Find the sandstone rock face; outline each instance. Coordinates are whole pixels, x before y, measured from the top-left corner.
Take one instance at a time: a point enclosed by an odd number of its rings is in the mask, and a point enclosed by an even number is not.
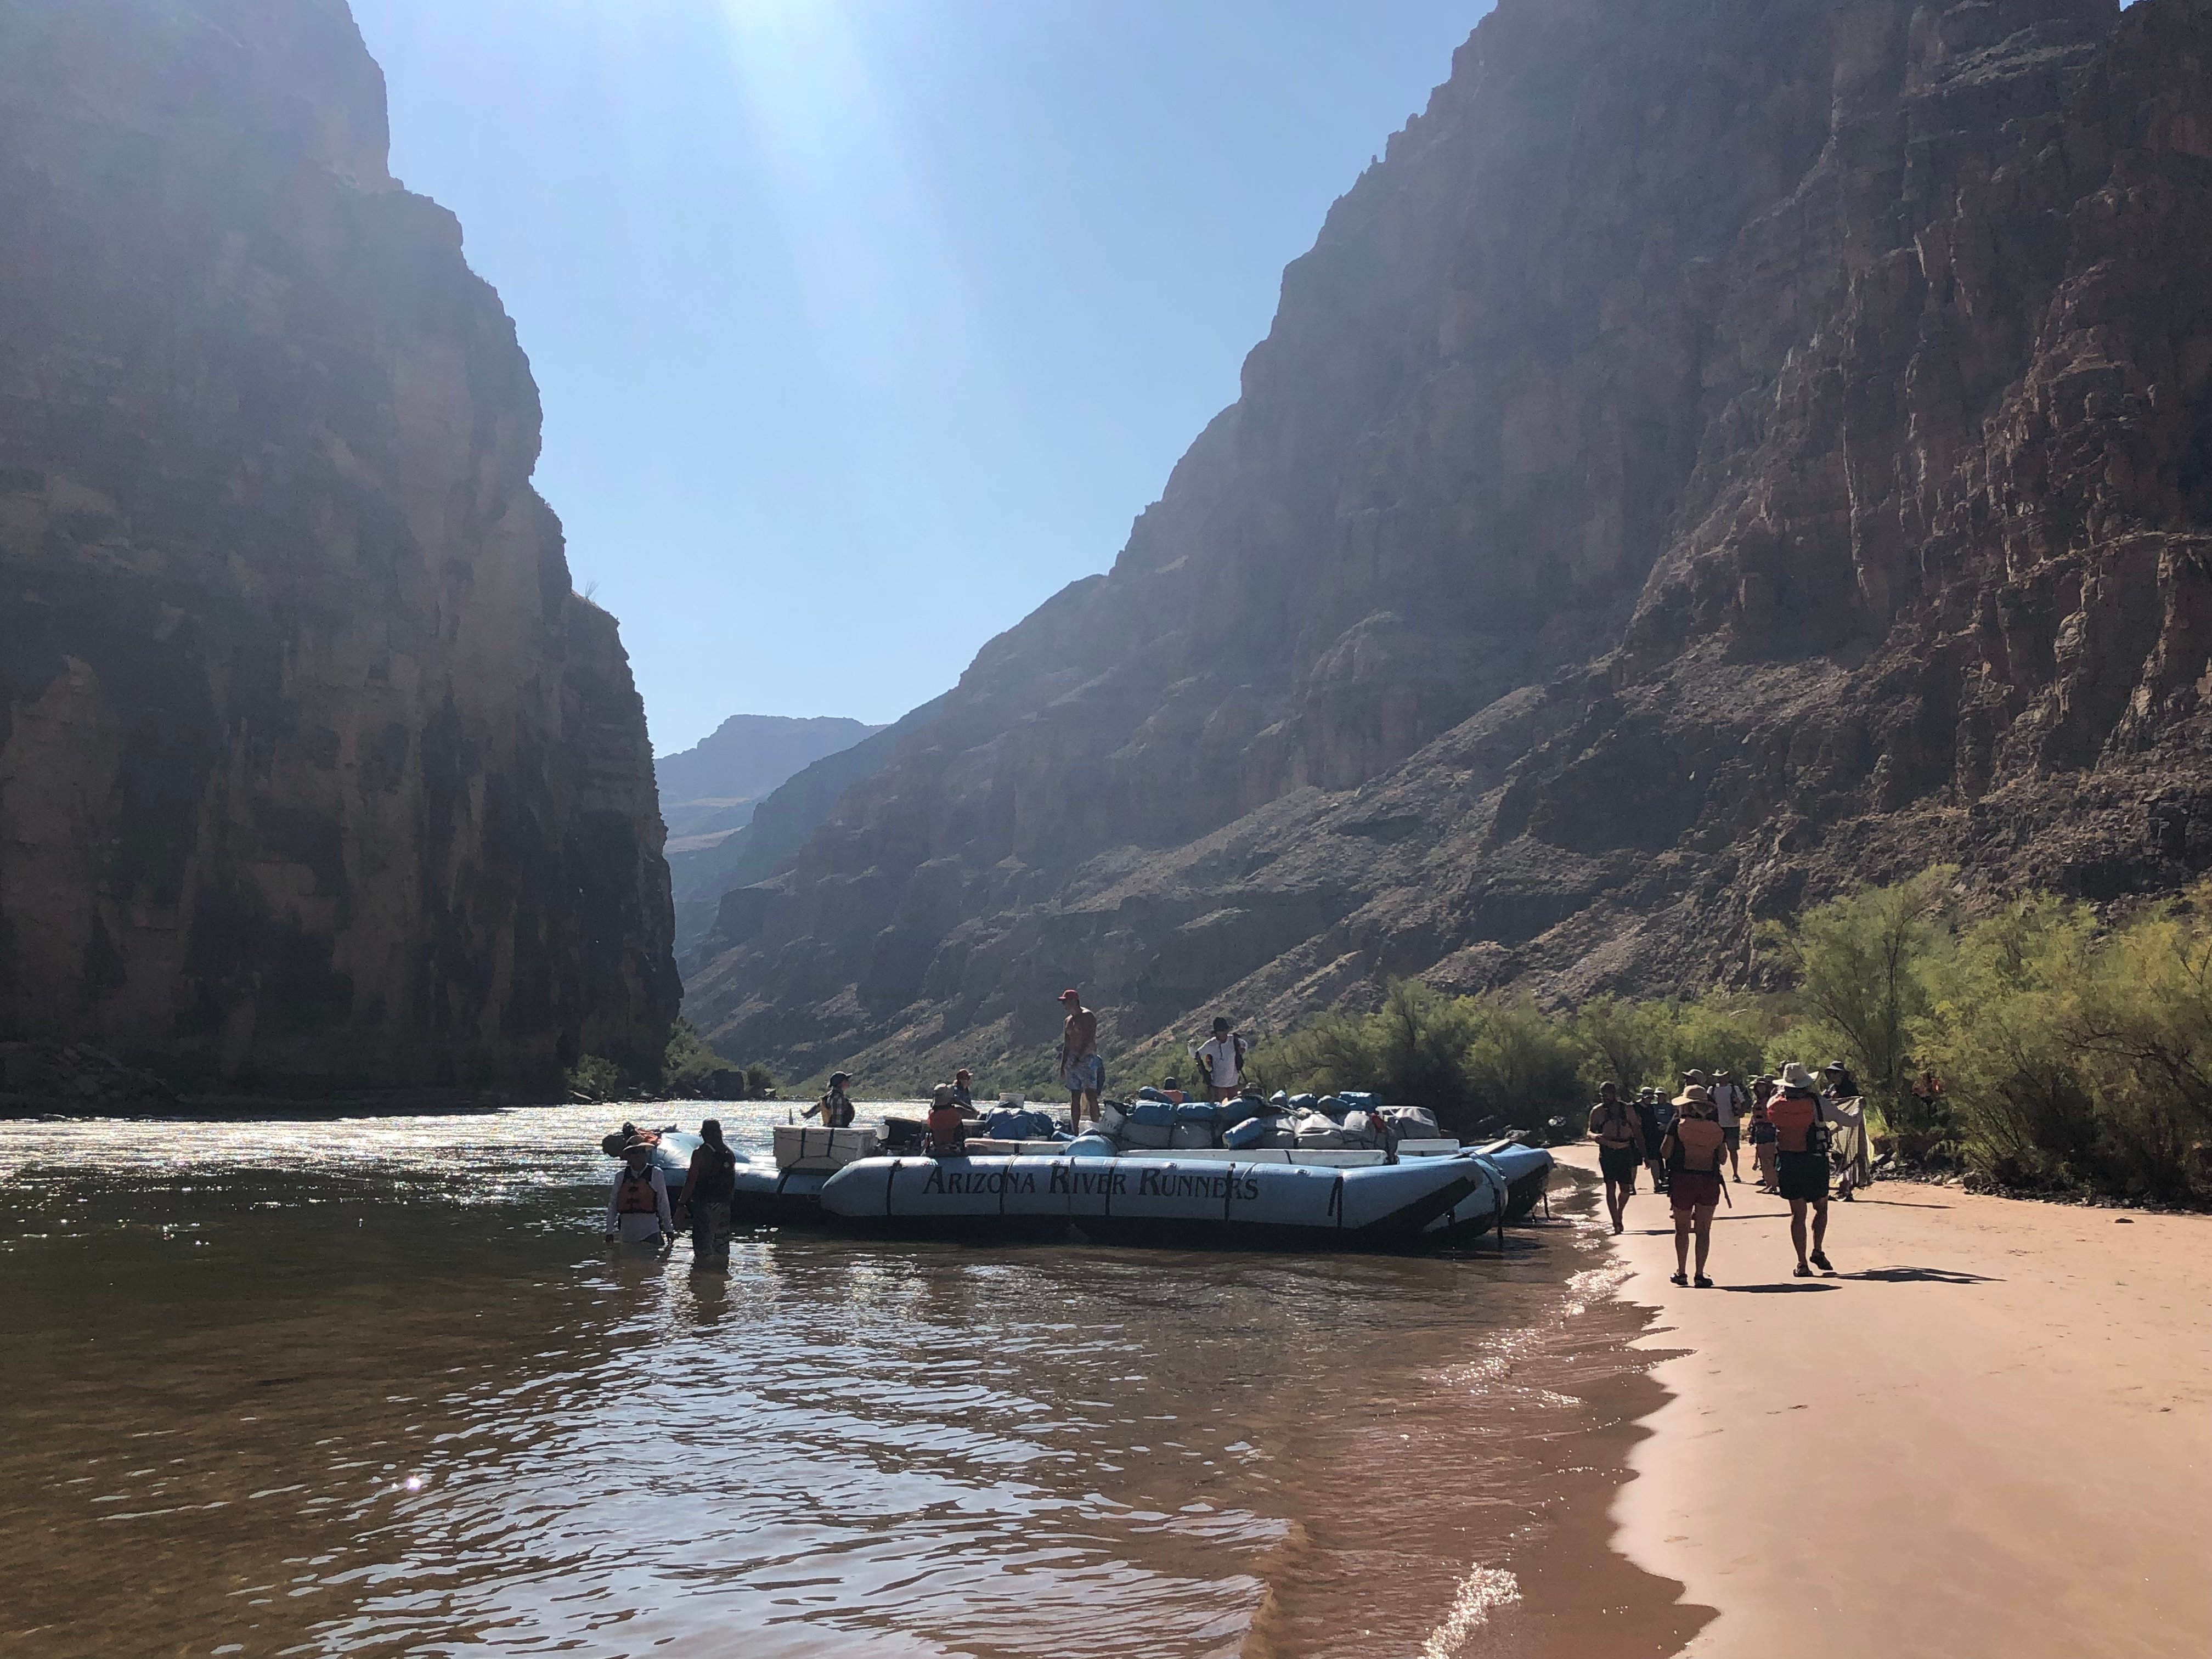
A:
[[[580,1052],[654,1056],[676,1006],[666,867],[642,712],[613,620],[572,594],[558,522],[532,489],[540,410],[526,362],[494,293],[466,268],[457,222],[388,175],[382,81],[341,0],[14,0],[0,15],[0,1037],[82,1044],[191,1085],[292,1092],[346,1087],[541,1085]]]
[[[1074,585],[981,653],[958,688],[766,883],[732,896],[690,988],[694,1020],[728,1048],[802,1068],[842,1060],[918,1073],[1048,1042],[1062,986],[1084,985],[1121,1049],[1218,1008],[1264,1028],[1412,972],[1456,988],[1528,981],[1555,994],[1755,979],[1754,921],[1845,886],[1950,857],[1994,884],[2039,880],[2099,897],[2175,885],[2212,864],[2212,0],[1500,0],[1431,102],[1334,210],[1316,247],[1286,272],[1276,325],[1246,365],[1243,397],[1201,435],[1108,575]]]

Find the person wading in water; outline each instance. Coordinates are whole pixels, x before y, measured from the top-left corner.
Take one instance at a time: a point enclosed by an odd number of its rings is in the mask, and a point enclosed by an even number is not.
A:
[[[1791,1237],[1797,1256],[1796,1277],[1811,1277],[1814,1267],[1828,1273],[1834,1271],[1824,1249],[1830,1204],[1828,1131],[1811,1075],[1801,1063],[1791,1062],[1783,1066],[1777,1095],[1769,1102],[1768,1115],[1777,1136],[1777,1185],[1780,1196],[1790,1204]],[[1808,1209],[1812,1210],[1811,1249],[1808,1252]]]
[[[1723,1197],[1723,1166],[1728,1146],[1709,1091],[1704,1085],[1691,1085],[1674,1102],[1679,1115],[1666,1135],[1662,1155],[1670,1171],[1669,1191],[1675,1231],[1677,1267],[1671,1282],[1678,1285],[1688,1285],[1690,1241],[1694,1229],[1696,1249],[1695,1287],[1710,1288],[1713,1283],[1706,1274],[1714,1210]]]
[[[1058,1064],[1062,1082],[1070,1093],[1072,1128],[1079,1133],[1085,1120],[1086,1105],[1091,1120],[1097,1121],[1104,1081],[1103,1059],[1097,1052],[1097,1018],[1096,1013],[1083,1006],[1079,991],[1071,988],[1062,993],[1059,1000],[1066,1010]]]
[[[701,1144],[693,1154],[678,1200],[678,1208],[687,1211],[691,1228],[694,1269],[726,1271],[730,1248],[731,1214],[737,1161],[735,1152],[726,1146],[720,1121],[709,1119],[701,1125]]]
[[[1601,1084],[1599,1100],[1589,1114],[1589,1132],[1598,1142],[1607,1207],[1615,1235],[1624,1232],[1626,1204],[1637,1190],[1637,1175],[1644,1158],[1644,1128],[1641,1115],[1620,1098],[1616,1084],[1609,1080]]]
[[[623,1148],[624,1167],[615,1179],[605,1214],[605,1229],[606,1238],[633,1243],[659,1242],[664,1249],[672,1244],[676,1231],[664,1177],[651,1161],[652,1143],[641,1139],[632,1141]]]
[[[830,1077],[827,1092],[812,1106],[800,1115],[804,1117],[821,1116],[824,1127],[833,1129],[848,1128],[852,1126],[855,1115],[854,1105],[845,1090],[850,1080],[849,1074],[839,1071]]]

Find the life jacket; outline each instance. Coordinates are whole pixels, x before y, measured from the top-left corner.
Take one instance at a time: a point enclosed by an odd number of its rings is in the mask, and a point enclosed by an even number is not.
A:
[[[617,1194],[616,1209],[618,1214],[658,1214],[658,1206],[653,1188],[650,1169],[642,1176],[624,1169]]]
[[[1674,1149],[1668,1163],[1671,1173],[1718,1174],[1725,1140],[1719,1123],[1709,1119],[1685,1117],[1678,1120],[1673,1128]]]
[[[849,1098],[838,1091],[833,1090],[823,1097],[819,1103],[821,1115],[825,1127],[835,1129],[850,1127],[854,1115],[854,1109]]]
[[[1617,1103],[1608,1108],[1601,1104],[1591,1114],[1591,1127],[1602,1145],[1613,1146],[1619,1150],[1632,1149],[1644,1138],[1638,1115],[1623,1103]]]
[[[964,1143],[964,1120],[956,1108],[948,1106],[942,1108],[933,1107],[927,1115],[926,1128],[927,1152],[933,1156],[946,1156],[957,1152]]]
[[[1826,1124],[1822,1121],[1820,1103],[1816,1097],[1777,1096],[1769,1103],[1767,1115],[1776,1127],[1778,1150],[1786,1153],[1826,1153],[1831,1141]]]
[[[736,1160],[735,1153],[726,1146],[719,1147],[702,1141],[700,1150],[707,1158],[692,1187],[695,1200],[706,1202],[724,1202],[733,1197]]]

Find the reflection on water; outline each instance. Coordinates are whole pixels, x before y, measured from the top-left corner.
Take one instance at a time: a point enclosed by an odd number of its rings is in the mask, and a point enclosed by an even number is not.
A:
[[[10,1570],[0,1643],[11,1654],[641,1654],[667,1643],[760,1659],[805,1655],[1456,1655],[1510,1639],[1512,1572],[1580,1418],[1576,1382],[1619,1364],[1580,1308],[1597,1285],[1594,1235],[1565,1228],[1464,1261],[1417,1261],[866,1243],[790,1233],[739,1236],[726,1279],[600,1243],[605,1109],[566,1108],[474,1116],[309,1124],[0,1124],[0,1336],[8,1354],[0,1501]],[[762,1156],[780,1108],[720,1107],[733,1140]]]

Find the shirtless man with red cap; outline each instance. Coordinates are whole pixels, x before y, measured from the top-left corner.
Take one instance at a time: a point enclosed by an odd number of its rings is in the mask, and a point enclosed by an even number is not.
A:
[[[1103,1061],[1097,1048],[1097,1015],[1083,1006],[1078,991],[1070,988],[1059,998],[1066,1011],[1060,1053],[1060,1069],[1063,1085],[1070,1091],[1072,1127],[1079,1132],[1085,1121],[1086,1103],[1091,1121],[1097,1121],[1104,1080]]]

